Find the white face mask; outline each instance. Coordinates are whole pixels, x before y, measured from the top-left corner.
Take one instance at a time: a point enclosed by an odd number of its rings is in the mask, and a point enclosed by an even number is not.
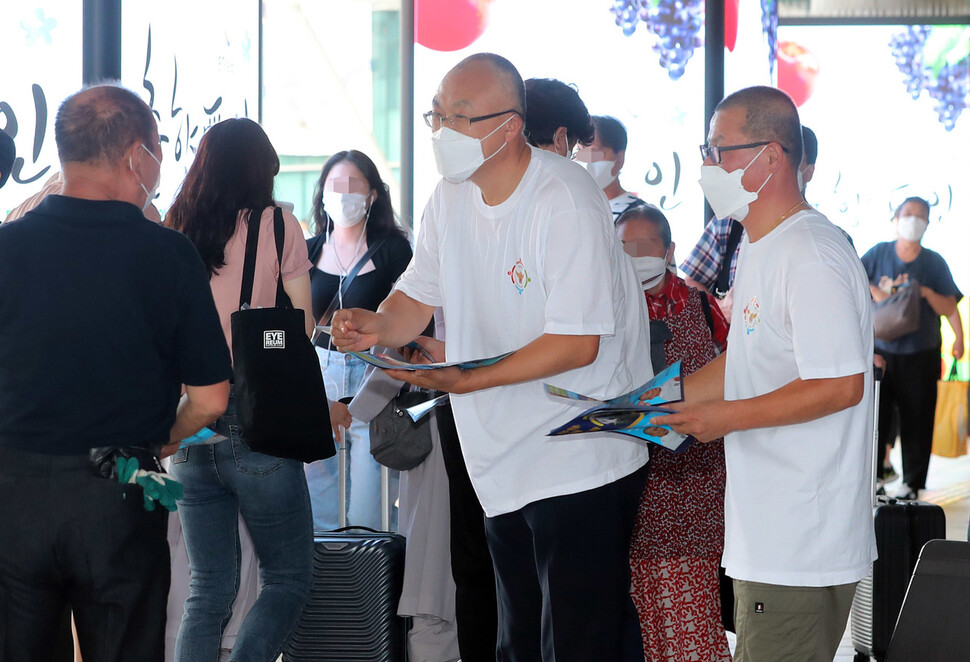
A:
[[[612,183],[616,178],[612,173],[613,168],[615,167],[616,161],[598,161],[585,164],[586,168],[597,184],[603,190]]]
[[[899,237],[907,240],[916,242],[920,241],[928,226],[928,221],[916,216],[905,216],[899,218],[897,222],[897,233]]]
[[[766,144],[762,149],[749,163],[745,168],[728,172],[717,165],[702,165],[699,183],[708,202],[717,218],[721,219],[732,218],[740,222],[747,216],[749,209],[749,204],[757,200],[759,194],[773,174],[769,175],[757,192],[746,191],[741,182],[744,173],[767,148]]]
[[[155,157],[151,150],[150,150],[143,144],[140,145],[159,166],[159,171],[154,184],[150,191],[142,181],[138,181],[140,186],[147,196],[145,201],[142,206],[142,211],[144,212],[152,202],[157,194],[158,189],[160,185],[161,169],[161,163],[159,159]],[[135,172],[131,158],[129,158],[129,165],[132,172]]]
[[[804,192],[805,188],[804,175],[803,170],[799,168],[796,174],[796,178],[799,191]]]
[[[641,257],[630,256],[633,262],[639,279],[644,290],[648,290],[659,284],[662,280],[667,270],[667,262],[666,258],[650,256],[639,256]]]
[[[448,127],[442,127],[432,134],[432,143],[436,164],[439,174],[450,182],[455,183],[463,182],[476,172],[486,161],[494,156],[508,144],[504,142],[501,147],[488,157],[484,156],[482,141],[489,137],[500,129],[512,119],[511,115],[507,119],[482,139],[477,139],[460,133]]]
[[[360,223],[368,213],[367,196],[361,193],[340,193],[332,191],[324,191],[322,198],[324,208],[335,225],[342,227],[351,227]]]

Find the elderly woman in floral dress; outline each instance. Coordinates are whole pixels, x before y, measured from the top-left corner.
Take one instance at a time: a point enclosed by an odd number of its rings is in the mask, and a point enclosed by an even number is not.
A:
[[[639,614],[646,662],[729,661],[731,657],[721,618],[718,571],[723,546],[725,466],[722,440],[692,445],[678,454],[658,446],[651,448],[651,467],[639,509],[631,547],[632,593]],[[667,219],[658,208],[642,204],[623,213],[617,221],[617,231],[645,284],[645,293],[651,320],[651,337],[662,338],[662,356],[665,366],[680,360],[684,376],[699,369],[724,350],[729,326],[710,295],[687,286],[683,280],[665,269],[658,283],[651,270],[659,257],[669,262],[674,248]],[[665,367],[654,365],[655,372]]]

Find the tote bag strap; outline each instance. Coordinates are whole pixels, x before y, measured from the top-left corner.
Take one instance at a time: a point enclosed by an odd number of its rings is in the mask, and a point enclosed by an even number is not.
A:
[[[260,222],[261,210],[251,210],[248,220],[244,262],[240,293],[239,308],[242,309],[244,305],[250,305],[251,301],[255,274],[255,267],[258,244],[258,231]]]
[[[251,210],[248,221],[246,245],[240,294],[240,308],[247,304],[251,305],[255,274],[255,269],[259,237],[259,230],[262,211],[258,210]],[[291,308],[291,302],[282,285],[282,259],[285,234],[285,228],[281,208],[277,206],[274,210],[274,233],[278,263],[276,307]]]
[[[274,210],[274,232],[278,262],[277,288],[276,297],[276,307],[291,308],[292,306],[291,300],[284,290],[282,278],[282,268],[283,252],[285,236],[285,227],[281,208],[277,206]]]

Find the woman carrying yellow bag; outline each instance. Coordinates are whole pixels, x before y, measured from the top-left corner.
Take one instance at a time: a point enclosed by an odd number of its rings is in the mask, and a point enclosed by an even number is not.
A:
[[[953,360],[948,378],[937,382],[937,399],[933,435],[932,453],[944,457],[953,458],[967,454],[968,415],[968,382],[957,379],[957,361]]]

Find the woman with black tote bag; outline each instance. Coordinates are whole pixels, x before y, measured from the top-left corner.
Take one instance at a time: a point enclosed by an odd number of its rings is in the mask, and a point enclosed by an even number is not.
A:
[[[242,440],[235,399],[231,392],[227,412],[215,424],[215,432],[228,438],[217,443],[183,448],[172,457],[171,473],[184,485],[184,498],[178,505],[190,563],[190,591],[176,646],[176,662],[216,662],[221,635],[238,587],[239,544],[237,517],[240,512],[252,538],[260,568],[261,592],[239,630],[231,660],[275,661],[302,611],[311,581],[312,537],[311,507],[302,462],[252,451]],[[227,340],[232,347],[230,315],[238,310],[251,211],[261,211],[252,224],[258,240],[250,305],[254,308],[276,306],[278,276],[293,308],[310,311],[309,262],[301,228],[295,218],[284,210],[282,258],[277,257],[273,184],[280,159],[265,133],[255,122],[242,118],[223,121],[210,128],[201,140],[196,157],[167,216],[165,225],[184,232],[197,248],[209,271],[211,288]],[[312,331],[312,317],[305,313],[307,335]]]

